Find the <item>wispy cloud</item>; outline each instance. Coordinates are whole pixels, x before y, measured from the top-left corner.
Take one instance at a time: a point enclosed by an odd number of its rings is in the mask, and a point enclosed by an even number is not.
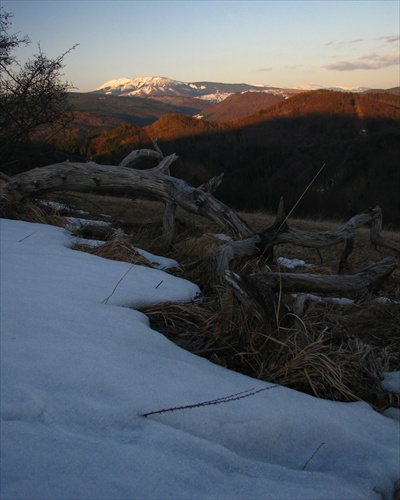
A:
[[[391,36],[382,36],[377,39],[382,40],[384,40],[389,43],[399,42],[400,40],[400,35],[393,35]]]
[[[385,68],[393,65],[397,65],[400,63],[398,54],[385,54],[387,55],[370,54],[359,58],[352,62],[348,61],[342,61],[324,66],[322,67],[329,70],[340,71],[350,71],[359,69],[370,70],[375,70]]]
[[[331,41],[324,44],[324,45],[328,47],[328,46],[333,47],[339,48],[349,42],[341,41],[335,42]]]
[[[324,44],[326,46],[334,46],[338,48],[340,48],[344,46],[345,45],[363,42],[365,40],[361,38],[357,38],[359,39],[347,40],[342,40],[334,42],[335,41],[330,41]]]
[[[270,67],[266,67],[264,68],[260,68],[255,71],[261,72],[265,72],[270,71],[273,69]]]

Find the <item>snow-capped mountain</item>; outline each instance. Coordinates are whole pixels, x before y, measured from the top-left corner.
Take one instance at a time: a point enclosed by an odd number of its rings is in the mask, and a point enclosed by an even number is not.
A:
[[[179,81],[173,80],[163,77],[139,77],[134,79],[124,78],[110,80],[94,90],[94,91],[112,95],[135,96],[144,97],[158,95],[192,96],[193,90],[188,84]]]
[[[160,76],[146,76],[144,77],[111,79],[97,88],[92,92],[118,96],[148,97],[159,100],[166,97],[173,98],[190,98],[198,99],[212,103],[217,103],[222,101],[233,94],[247,92],[265,92],[286,97],[302,91],[311,91],[326,88],[330,90],[340,91],[363,92],[369,89],[362,87],[357,88],[343,87],[325,87],[315,84],[308,84],[295,87],[288,89],[258,84],[206,82],[184,82]]]
[[[251,90],[260,92],[261,91],[270,92],[282,90],[277,88],[258,85],[240,84],[232,84],[209,82],[184,82],[158,76],[156,77],[149,76],[147,77],[140,77],[131,79],[127,78],[121,78],[108,81],[94,90],[94,92],[118,96],[155,97],[171,96],[180,97],[188,97],[211,101],[212,102],[220,102],[235,93],[247,91]]]

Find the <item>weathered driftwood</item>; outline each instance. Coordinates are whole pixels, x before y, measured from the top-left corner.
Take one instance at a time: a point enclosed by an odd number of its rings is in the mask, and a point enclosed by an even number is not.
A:
[[[127,156],[122,160],[119,166],[124,167],[131,167],[140,161],[144,158],[150,158],[160,160],[164,157],[157,151],[149,149],[140,149],[133,151]]]
[[[274,247],[280,244],[288,243],[298,246],[319,249],[345,243],[339,264],[339,274],[347,268],[347,260],[354,247],[354,240],[358,229],[364,226],[371,225],[371,242],[376,246],[387,248],[400,254],[400,245],[394,241],[381,236],[382,218],[382,210],[378,206],[356,215],[337,229],[320,232],[312,232],[294,229],[290,227],[282,216],[281,210],[278,210],[278,215],[274,224],[269,228],[261,233],[252,236],[244,240],[225,243],[218,248],[214,255],[216,273],[221,279],[229,268],[230,262],[237,258],[254,255],[261,255],[265,257],[272,252]]]
[[[348,267],[347,260],[351,253],[354,247],[354,240],[357,230],[376,221],[382,220],[382,209],[378,206],[362,212],[354,216],[344,224],[338,228],[332,230],[320,232],[311,232],[295,229],[288,226],[286,222],[279,227],[275,234],[271,233],[270,229],[260,234],[261,240],[260,247],[270,248],[273,245],[288,243],[298,246],[319,249],[326,247],[334,246],[344,242],[344,248],[339,261],[339,273],[341,273]],[[375,244],[379,245],[380,241],[378,237]],[[379,231],[382,228],[380,224]]]
[[[259,280],[251,275],[247,276],[241,276],[231,271],[225,272],[225,280],[231,288],[238,299],[251,314],[262,322],[274,322],[279,323],[283,326],[288,326],[287,321],[285,325],[283,322],[288,319],[287,313],[290,311],[285,305],[281,303],[277,294],[273,290],[269,284],[264,281]]]
[[[369,266],[355,275],[325,275],[304,273],[285,273],[273,272],[267,267],[257,273],[251,274],[252,278],[265,282],[275,291],[281,290],[285,292],[306,292],[329,293],[343,293],[357,291],[365,288],[376,289],[397,267],[397,262],[395,258],[391,257],[387,257],[382,260]]]
[[[291,228],[288,226],[277,231],[274,240],[275,244],[284,243],[290,243],[299,246],[313,248],[321,248],[336,245],[348,240],[354,238],[358,229],[366,225],[375,219],[381,217],[382,212],[379,206],[362,212],[354,216],[339,228],[327,231],[319,232],[310,232]],[[267,244],[271,238],[268,233],[267,238]],[[263,238],[263,232],[260,236]]]
[[[371,229],[370,238],[373,245],[382,247],[396,252],[400,254],[400,244],[394,241],[384,237],[381,235],[382,223],[382,217],[376,218],[371,222]]]
[[[325,275],[272,272],[268,267],[259,272],[243,277],[229,270],[225,272],[225,280],[232,289],[239,300],[253,315],[261,321],[281,320],[287,317],[288,309],[280,303],[278,298],[281,292],[296,292],[339,293],[356,291],[366,288],[375,291],[381,286],[383,282],[397,267],[396,259],[389,257],[371,265],[355,275]]]
[[[332,304],[336,304],[342,307],[347,307],[353,305],[354,301],[350,299],[342,298],[330,297],[318,296],[308,293],[299,293],[295,295],[295,300],[292,306],[292,311],[294,314],[299,316],[303,315],[305,309],[306,303],[311,302]]]
[[[274,315],[276,301],[275,294],[272,292],[269,300],[265,300],[259,292],[257,286],[232,271],[226,271],[225,275],[225,279],[238,299],[250,313],[262,322],[269,322],[273,319]]]
[[[232,261],[239,258],[252,256],[258,254],[259,250],[257,244],[260,240],[256,234],[255,236],[241,240],[229,242],[223,244],[217,248],[212,257],[215,273],[217,279],[223,279],[225,273],[229,268]]]
[[[200,215],[214,222],[237,238],[246,238],[255,234],[253,230],[232,210],[203,189],[192,187],[184,181],[164,173],[177,155],[172,155],[164,158],[157,167],[147,170],[138,170],[120,166],[102,165],[93,162],[85,163],[65,162],[35,169],[16,175],[3,187],[1,195],[4,196],[13,191],[26,195],[39,197],[49,192],[62,191],[121,193],[126,193],[153,198],[171,204],[165,219],[164,236],[166,241],[172,240],[171,234],[173,205],[177,205],[186,210]]]
[[[152,158],[161,161],[164,157],[163,153],[159,147],[157,142],[157,138],[154,138],[152,142],[153,142],[154,150],[150,149],[144,149],[134,150],[123,159],[119,165],[123,167],[132,167],[136,163],[140,162],[144,158]]]
[[[205,183],[199,186],[198,189],[201,189],[211,194],[215,194],[214,193],[222,182],[224,174],[223,173],[218,176],[215,176]]]

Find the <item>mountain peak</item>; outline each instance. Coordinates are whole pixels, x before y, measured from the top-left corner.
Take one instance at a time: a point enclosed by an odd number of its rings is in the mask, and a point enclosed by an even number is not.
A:
[[[252,90],[255,91],[267,91],[279,90],[272,87],[268,87],[258,84],[254,85],[244,84],[232,84],[209,82],[184,82],[160,76],[145,76],[133,78],[121,78],[108,81],[95,89],[94,92],[119,96],[156,97],[165,97],[169,96],[182,97],[189,97],[207,100],[214,102],[220,102],[234,93]]]
[[[212,103],[217,103],[222,101],[233,94],[243,92],[263,92],[280,95],[286,97],[298,92],[303,91],[319,90],[328,87],[323,87],[316,84],[309,84],[303,85],[290,89],[275,87],[257,83],[252,84],[238,83],[222,83],[202,81],[203,82],[186,82],[175,80],[162,76],[142,76],[134,78],[121,78],[110,80],[95,89],[93,92],[117,96],[124,96],[147,97],[159,99],[175,97],[186,98],[194,98],[208,101]],[[360,92],[367,90],[366,88],[334,87],[330,87],[329,90]]]

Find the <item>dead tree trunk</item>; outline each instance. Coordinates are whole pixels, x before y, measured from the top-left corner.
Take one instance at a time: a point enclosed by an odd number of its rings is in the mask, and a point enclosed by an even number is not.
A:
[[[159,200],[171,205],[164,219],[164,237],[166,242],[171,242],[173,229],[172,218],[174,205],[179,206],[185,210],[202,216],[214,222],[237,238],[249,237],[255,235],[254,231],[231,209],[215,198],[205,189],[192,187],[184,181],[163,173],[177,156],[172,155],[163,159],[159,166],[149,170],[138,170],[125,167],[108,165],[100,165],[93,162],[85,163],[65,162],[31,170],[15,176],[2,188],[1,196],[6,197],[11,191],[16,191],[23,195],[39,197],[54,191],[68,191],[110,193],[127,193]]]
[[[396,252],[400,254],[400,244],[394,241],[384,237],[381,235],[382,223],[382,216],[374,219],[371,223],[371,234],[370,238],[373,245],[382,247]]]
[[[219,278],[223,279],[225,271],[229,269],[230,262],[236,258],[254,255],[261,255],[265,257],[272,253],[275,246],[281,244],[288,243],[298,246],[319,249],[345,243],[339,264],[339,275],[347,268],[347,260],[354,247],[354,240],[358,229],[364,226],[371,226],[370,240],[376,246],[381,246],[400,254],[400,245],[394,241],[380,235],[382,224],[382,212],[379,206],[369,209],[356,215],[337,229],[320,232],[312,232],[299,230],[289,227],[280,210],[274,224],[263,232],[252,236],[244,240],[225,243],[218,248],[214,255],[216,273]]]
[[[274,291],[293,292],[339,293],[344,293],[357,291],[364,288],[370,288],[373,292],[397,267],[397,262],[395,258],[391,257],[387,257],[382,260],[369,266],[355,275],[326,275],[302,273],[286,273],[273,272],[268,268],[263,269],[261,272],[252,274],[252,277],[269,285]]]
[[[254,273],[247,277],[242,277],[231,271],[226,271],[225,280],[232,289],[239,300],[253,315],[261,321],[281,320],[288,311],[279,301],[276,292],[284,293],[291,292],[343,293],[357,291],[364,288],[368,288],[372,291],[376,291],[387,277],[397,268],[397,260],[391,257],[387,257],[379,262],[371,265],[355,275],[322,275],[312,274],[282,273],[272,272],[268,267],[258,273]]]
[[[286,222],[279,227],[275,231],[270,229],[260,234],[262,247],[267,248],[273,245],[288,243],[298,246],[320,249],[325,247],[334,246],[344,242],[345,246],[339,264],[339,272],[342,272],[347,266],[347,259],[351,252],[353,247],[353,241],[359,228],[369,224],[373,221],[382,217],[382,212],[379,206],[375,208],[367,210],[356,215],[350,219],[344,224],[338,228],[333,230],[320,232],[311,232],[294,229],[289,227]]]

